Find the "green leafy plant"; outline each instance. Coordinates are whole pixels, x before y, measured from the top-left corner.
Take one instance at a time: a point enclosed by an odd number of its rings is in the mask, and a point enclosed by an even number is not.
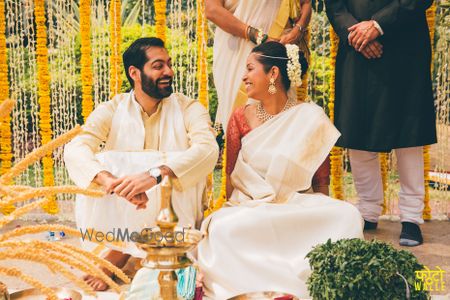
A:
[[[424,268],[410,252],[402,250],[397,250],[390,245],[377,240],[369,241],[358,239],[343,239],[336,242],[328,241],[315,247],[312,251],[307,254],[312,271],[311,275],[307,282],[308,288],[313,299],[344,299],[348,300],[355,299],[374,300],[387,299],[391,300],[398,299],[407,299],[406,284],[400,274],[407,280],[410,292],[410,299],[429,299],[428,291],[416,291],[414,283],[416,281],[415,272]]]

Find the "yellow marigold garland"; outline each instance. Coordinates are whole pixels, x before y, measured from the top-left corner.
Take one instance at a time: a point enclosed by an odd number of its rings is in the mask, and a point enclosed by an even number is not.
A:
[[[197,0],[197,21],[196,25],[197,39],[197,69],[198,91],[198,99],[201,104],[208,110],[208,87],[207,54],[207,22],[205,14],[205,0]],[[213,192],[214,188],[213,183],[213,173],[210,173],[207,178],[207,186],[206,184],[207,195],[206,197],[208,201],[213,198]]]
[[[110,67],[110,83],[111,97],[119,93],[121,86],[121,75],[122,65],[120,49],[121,41],[121,0],[111,0],[110,7],[110,34],[111,44]]]
[[[11,121],[10,112],[14,103],[7,99],[9,94],[8,72],[7,59],[6,37],[5,32],[6,28],[5,11],[5,0],[0,0],[0,103],[1,107],[0,112],[0,134],[0,163],[1,161],[0,175],[4,173],[12,167],[12,161],[11,130]],[[0,208],[0,213],[7,215],[14,211],[15,207],[13,206],[8,206],[6,207]]]
[[[197,39],[197,79],[199,83],[198,90],[198,99],[201,104],[206,108],[208,108],[208,83],[207,79],[208,74],[207,67],[207,27],[207,23],[205,13],[205,0],[197,0],[197,21],[196,25]]]
[[[165,42],[166,40],[166,0],[154,0],[155,18],[155,26],[156,36]]]
[[[0,119],[2,119],[8,116],[11,112],[16,102],[14,100],[6,99],[7,100],[3,100],[3,102],[0,102]],[[2,121],[3,120],[0,120],[0,124]],[[1,86],[1,82],[0,84]]]
[[[221,184],[219,196],[212,205],[210,202],[208,209],[205,211],[204,216],[206,217],[217,210],[223,207],[223,206],[227,200],[226,189],[226,177],[227,179],[226,170],[227,159],[226,152],[226,140],[223,145],[222,163],[221,178]]]
[[[48,66],[48,56],[46,27],[45,4],[45,0],[34,0],[34,13],[35,17],[37,34],[36,47],[37,62],[39,105],[40,110],[39,119],[41,142],[44,145],[48,143],[52,140],[52,128],[50,94],[50,76]],[[42,158],[44,178],[44,186],[54,186],[53,161],[52,154],[49,154]],[[58,211],[58,206],[55,197],[42,208],[49,214],[56,214]]]
[[[430,178],[429,174],[430,168],[430,147],[431,146],[427,145],[423,147],[424,172],[424,177],[425,191],[424,200],[423,219],[426,220],[431,220],[431,210],[430,203],[429,184]]]
[[[79,8],[80,14],[80,22],[81,44],[81,68],[82,90],[82,115],[85,121],[93,109],[92,85],[93,83],[92,62],[91,51],[91,27],[90,14],[91,16],[90,0],[80,0]]]
[[[424,171],[424,184],[425,192],[424,199],[423,220],[431,220],[430,194],[429,193],[429,182],[430,178],[429,173],[431,168],[430,165],[430,145],[423,146]],[[427,22],[428,24],[432,49],[432,60],[433,62],[434,48],[434,44],[435,22],[436,8],[436,4],[434,1],[432,5],[426,12]],[[431,64],[431,68],[430,72],[432,72],[433,64]]]
[[[330,186],[333,197],[337,199],[344,199],[343,186],[343,175],[342,177],[343,169],[343,148],[335,146],[331,151],[330,160],[330,164],[331,182]],[[330,71],[331,75],[330,84],[329,100],[328,104],[330,121],[334,122],[334,111],[335,89],[335,66],[339,39],[333,28],[330,27],[330,42],[331,40],[330,54],[331,58],[330,63]]]
[[[388,172],[389,168],[388,163],[389,157],[389,153],[379,153],[379,157],[380,163],[381,172],[383,188],[383,197],[382,214],[386,214],[387,210],[387,204],[388,196],[387,192],[388,184]]]

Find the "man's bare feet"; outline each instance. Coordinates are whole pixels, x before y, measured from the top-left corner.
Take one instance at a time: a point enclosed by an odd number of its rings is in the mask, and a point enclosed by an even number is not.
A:
[[[94,291],[103,291],[107,290],[109,286],[101,279],[97,277],[90,275],[85,275],[84,277],[83,275],[83,280],[90,286],[91,286]]]
[[[111,250],[104,258],[119,268],[122,268],[126,263],[131,256],[115,250]],[[108,284],[101,279],[92,275],[86,274],[88,275],[83,276],[83,280],[90,286],[92,287],[94,291],[104,291],[109,288]],[[107,276],[112,277],[113,274],[109,271],[102,268],[102,270]]]

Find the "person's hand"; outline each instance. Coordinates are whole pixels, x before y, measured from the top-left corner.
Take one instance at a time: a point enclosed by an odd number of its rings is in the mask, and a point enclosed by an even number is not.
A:
[[[381,57],[383,52],[382,48],[383,48],[382,44],[375,40],[371,42],[361,51],[362,55],[368,59],[382,58]]]
[[[141,209],[145,209],[146,208],[146,204],[148,201],[149,200],[146,194],[147,193],[141,193],[131,198],[130,203],[134,204],[135,205],[137,210]]]
[[[279,42],[285,45],[286,44],[295,44],[300,39],[303,34],[299,29],[298,27],[295,27],[287,33],[282,35]]]
[[[106,193],[108,194],[112,194],[115,187],[116,187],[116,183],[117,177],[116,177],[107,171],[100,171],[94,178],[94,182],[102,186]]]
[[[204,274],[199,270],[197,271],[196,282],[196,288],[201,287],[203,287]]]
[[[117,179],[114,183],[115,186],[114,191],[117,195],[126,199],[129,201],[137,195],[143,193],[157,184],[156,179],[147,172],[143,172],[135,175],[131,175],[127,176]]]
[[[348,40],[350,45],[360,52],[365,48],[367,44],[379,37],[380,33],[376,28],[373,19],[369,21],[363,21],[348,28],[349,33]]]

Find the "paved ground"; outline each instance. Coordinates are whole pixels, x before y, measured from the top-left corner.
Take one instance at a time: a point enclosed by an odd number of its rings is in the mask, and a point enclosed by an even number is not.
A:
[[[395,247],[408,250],[418,257],[419,261],[431,269],[436,269],[437,266],[446,271],[445,278],[445,291],[433,293],[439,295],[448,295],[442,299],[450,299],[450,221],[430,221],[422,225],[425,241],[423,245],[414,248],[402,247],[398,246],[398,239],[401,228],[401,223],[384,220],[380,222],[379,227],[376,231],[365,234],[366,239],[371,239],[375,238],[392,243]],[[15,266],[20,268],[30,275],[51,286],[68,287],[72,287],[71,283],[59,275],[55,275],[47,271],[47,269],[38,264],[12,260],[10,261],[2,261],[1,264],[5,266]],[[16,279],[0,276],[0,280],[7,284],[10,290],[18,290],[26,288],[27,285]],[[19,226],[23,226],[25,222],[19,221],[9,225],[3,231]],[[72,238],[66,238],[62,242],[77,245],[79,240]],[[45,240],[45,234],[35,235],[34,238]]]
[[[421,227],[424,238],[424,244],[416,247],[403,247],[398,244],[399,237],[401,229],[401,222],[387,221],[381,221],[376,231],[365,232],[365,238],[369,240],[374,238],[391,243],[396,248],[410,251],[418,258],[419,262],[423,264],[432,270],[436,270],[436,266],[437,266],[446,271],[444,279],[445,281],[445,290],[440,292],[435,292],[434,294],[450,294],[450,221],[433,221],[425,222]]]

